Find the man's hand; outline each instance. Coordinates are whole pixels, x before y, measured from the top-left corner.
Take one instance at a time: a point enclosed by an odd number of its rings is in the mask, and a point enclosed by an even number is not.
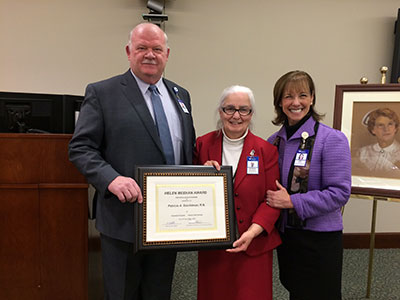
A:
[[[108,189],[112,193],[117,196],[119,200],[123,203],[128,202],[132,203],[136,201],[139,203],[143,203],[143,199],[141,191],[135,180],[129,177],[118,176],[109,184]]]

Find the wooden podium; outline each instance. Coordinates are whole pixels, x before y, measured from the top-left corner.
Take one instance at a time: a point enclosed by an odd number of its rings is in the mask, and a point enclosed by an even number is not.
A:
[[[55,300],[88,299],[88,186],[84,178],[68,160],[67,148],[71,135],[63,134],[0,134],[0,299],[14,300],[27,299],[34,300],[38,299]]]

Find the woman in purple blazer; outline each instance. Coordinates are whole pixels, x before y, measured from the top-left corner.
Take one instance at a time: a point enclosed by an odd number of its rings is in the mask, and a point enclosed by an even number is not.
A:
[[[273,124],[283,126],[267,140],[278,147],[281,182],[277,183],[278,191],[267,191],[267,204],[272,207],[282,209],[279,228],[283,244],[277,248],[281,282],[290,293],[290,300],[334,300],[341,299],[341,280],[343,251],[342,244],[342,231],[343,227],[341,209],[349,199],[351,191],[351,156],[348,141],[344,134],[319,122],[323,116],[314,109],[316,99],[314,83],[310,75],[302,71],[291,71],[280,78],[276,83],[274,89],[274,104],[276,115]]]

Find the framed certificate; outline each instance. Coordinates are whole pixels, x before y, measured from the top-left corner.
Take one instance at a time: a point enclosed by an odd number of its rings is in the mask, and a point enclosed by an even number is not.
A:
[[[136,167],[136,179],[143,192],[143,204],[134,203],[134,216],[136,227],[136,236],[135,251],[169,249],[182,251],[187,250],[217,249],[230,248],[236,238],[236,222],[234,212],[232,173],[232,167],[222,167],[218,172],[214,167],[204,166],[140,166]]]

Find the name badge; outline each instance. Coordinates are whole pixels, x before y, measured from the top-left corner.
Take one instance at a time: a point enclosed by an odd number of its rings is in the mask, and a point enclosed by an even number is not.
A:
[[[259,173],[259,157],[257,156],[248,156],[247,159],[247,174],[253,174],[258,175]]]
[[[295,158],[294,166],[301,167],[305,167],[307,162],[307,158],[309,153],[309,150],[304,150],[298,149],[300,150],[297,150]]]
[[[184,112],[184,113],[189,114],[189,112],[184,103],[181,99],[178,98],[178,101],[181,107]]]

